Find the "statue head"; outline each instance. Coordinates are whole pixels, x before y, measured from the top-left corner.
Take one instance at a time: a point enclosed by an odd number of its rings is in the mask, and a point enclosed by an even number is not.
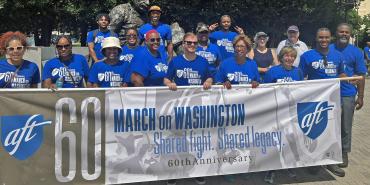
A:
[[[149,7],[149,0],[130,0],[130,2],[134,7],[137,10],[141,12],[143,12],[147,11],[148,5]]]

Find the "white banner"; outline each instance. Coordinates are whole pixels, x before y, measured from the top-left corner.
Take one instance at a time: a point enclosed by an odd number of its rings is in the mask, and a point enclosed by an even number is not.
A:
[[[206,91],[199,87],[182,88],[176,91],[170,91],[165,88],[130,89],[120,90],[114,89],[105,91],[105,144],[105,184],[127,183],[171,179],[230,174],[330,164],[341,163],[340,108],[339,80],[335,80],[308,81],[285,84],[263,84],[254,89],[243,86],[235,86],[230,90],[217,87]]]

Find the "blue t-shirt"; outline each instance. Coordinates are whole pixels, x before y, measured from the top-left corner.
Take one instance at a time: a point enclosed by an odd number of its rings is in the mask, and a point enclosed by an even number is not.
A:
[[[94,39],[94,34],[95,30],[88,32],[87,37],[87,43],[94,43],[94,50],[99,61],[100,60],[104,58],[104,56],[101,51],[102,47],[101,45],[104,39],[104,38],[109,37],[117,37],[118,39],[118,35],[115,33],[113,34],[112,35],[110,30],[108,30],[105,32],[98,31],[95,38]]]
[[[232,85],[233,84],[249,84],[253,81],[261,82],[260,81],[260,76],[258,70],[257,65],[255,61],[248,58],[247,58],[245,63],[243,64],[238,64],[235,59],[234,57],[226,59],[222,62],[217,73],[215,78],[217,83],[222,83],[226,81],[230,81]]]
[[[130,63],[133,61],[133,60],[138,54],[142,48],[145,48],[142,46],[137,46],[137,47],[132,49],[130,48],[126,45],[122,47],[122,51],[120,56],[120,60],[123,61]]]
[[[280,65],[274,66],[269,69],[266,73],[264,79],[264,83],[280,83],[297,81],[301,81],[304,79],[302,71],[298,67],[292,66],[292,69],[288,70],[281,64]]]
[[[151,30],[155,30],[159,33],[161,40],[160,45],[164,45],[164,41],[172,41],[172,36],[171,27],[167,24],[166,24],[159,22],[157,26],[155,28],[152,24],[148,23],[147,23],[143,25],[139,28],[139,38],[142,42],[145,38],[145,36],[147,32]]]
[[[367,55],[370,60],[370,47],[366,46],[365,48],[364,46],[364,51],[365,55]]]
[[[178,86],[201,85],[209,78],[212,77],[209,63],[203,58],[199,56],[195,56],[197,57],[192,61],[189,61],[184,58],[184,55],[179,55],[181,56],[177,56],[169,63],[168,70],[166,78],[167,78],[174,81]]]
[[[357,75],[362,75],[366,74],[367,70],[365,63],[364,57],[361,51],[353,45],[349,44],[344,48],[339,48],[334,44],[332,44],[328,47],[331,49],[339,52],[343,54],[344,60],[344,70],[347,76],[350,77],[356,74]],[[355,96],[357,93],[357,87],[347,82],[342,81],[344,82],[341,82],[341,96]]]
[[[202,46],[198,46],[196,50],[196,54],[206,59],[210,65],[212,74],[215,74],[219,65],[219,63],[217,65],[217,62],[220,62],[222,61],[222,59],[220,51],[217,45],[210,43],[206,49],[205,50]]]
[[[90,71],[88,80],[90,83],[94,83],[98,84],[99,87],[119,87],[124,83],[126,78],[127,78],[126,75],[128,75],[129,66],[129,62],[120,61],[117,63],[113,65],[108,64],[104,61],[100,62],[98,62],[93,65]]]
[[[216,44],[219,48],[221,55],[222,59],[224,60],[230,57],[232,57],[234,56],[234,52],[233,43],[232,43],[234,39],[238,34],[234,32],[230,31],[226,32],[220,31],[214,31],[216,32],[212,32],[209,37],[211,43]]]
[[[18,67],[15,66],[8,63],[6,59],[2,59],[4,60],[0,60],[0,88],[30,88],[31,85],[40,83],[40,73],[37,65],[34,63],[27,60],[24,60],[22,65],[21,66],[17,72]]]
[[[338,78],[340,74],[344,73],[344,60],[343,55],[339,52],[332,49],[329,49],[328,55],[326,56],[327,58],[327,64],[325,67],[324,57],[323,55],[319,53],[315,48],[304,53],[300,58],[300,62],[299,66],[303,73],[303,76],[307,76],[309,81],[310,80],[319,79]]]
[[[42,74],[42,80],[51,79],[53,84],[55,84],[57,80],[61,77],[64,79],[63,88],[83,87],[83,79],[88,77],[88,73],[89,67],[87,62],[84,56],[77,54],[72,54],[71,60],[69,61],[62,62],[59,58],[54,58],[46,62]]]
[[[153,56],[148,49],[149,48],[144,47],[139,53],[137,57],[135,57],[131,64],[130,69],[131,73],[134,72],[140,75],[144,78],[144,86],[163,86],[163,79],[166,75],[168,68],[167,64],[166,59],[160,51],[157,56]]]

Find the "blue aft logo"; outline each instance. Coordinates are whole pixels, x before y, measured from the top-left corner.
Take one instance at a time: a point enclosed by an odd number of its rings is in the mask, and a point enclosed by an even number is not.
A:
[[[26,115],[4,116],[0,116],[1,130],[1,142],[4,148],[8,153],[14,157],[19,160],[25,160],[30,157],[39,149],[42,144],[43,140],[43,126],[46,125],[51,124],[51,121],[45,121],[42,115],[37,114],[35,115]]]
[[[314,140],[315,139],[317,138],[323,133],[327,126],[328,120],[328,111],[334,109],[334,105],[328,105],[327,101],[323,102],[311,102],[299,103],[297,104],[298,124],[301,129],[305,135]]]

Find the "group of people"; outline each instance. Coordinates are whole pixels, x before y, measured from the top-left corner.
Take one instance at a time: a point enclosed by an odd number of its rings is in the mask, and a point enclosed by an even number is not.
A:
[[[41,81],[44,88],[79,88],[86,87],[95,88],[99,87],[166,86],[171,90],[176,90],[178,86],[202,85],[204,89],[210,89],[213,84],[222,84],[229,89],[235,84],[251,84],[254,89],[261,83],[281,83],[308,80],[359,76],[364,76],[367,71],[363,53],[349,42],[352,31],[351,25],[345,23],[339,24],[336,30],[336,43],[331,43],[331,31],[326,28],[319,28],[316,33],[316,47],[309,50],[305,43],[299,40],[299,30],[297,26],[290,26],[287,30],[287,39],[280,42],[276,50],[267,47],[268,35],[263,32],[256,33],[254,39],[255,48],[250,38],[244,34],[244,30],[236,25],[233,29],[237,32],[231,31],[231,16],[223,15],[219,22],[209,26],[204,23],[198,23],[195,34],[190,32],[184,35],[182,45],[184,53],[174,56],[170,26],[159,21],[162,12],[159,6],[151,6],[148,13],[150,22],[137,29],[129,28],[125,33],[125,42],[122,44],[117,35],[108,29],[110,20],[108,14],[101,14],[97,16],[97,22],[99,29],[90,31],[87,38],[90,56],[93,62],[90,67],[85,56],[72,53],[72,42],[68,36],[59,36],[56,42],[57,57],[46,62],[40,80],[40,71],[35,63],[22,59],[27,47],[26,36],[19,32],[8,32],[1,35],[0,42],[0,48],[6,53],[6,58],[0,61],[0,88],[36,88]],[[326,166],[328,170],[339,176],[345,176],[344,168],[348,166],[348,154],[351,150],[351,132],[354,110],[363,107],[364,89],[364,80],[341,82],[342,112],[342,150],[343,164]],[[274,171],[269,171],[264,179],[268,182],[273,183]],[[196,178],[197,184],[205,184],[205,178]],[[176,180],[169,180],[168,185],[176,184]],[[233,181],[229,175],[226,179]]]

